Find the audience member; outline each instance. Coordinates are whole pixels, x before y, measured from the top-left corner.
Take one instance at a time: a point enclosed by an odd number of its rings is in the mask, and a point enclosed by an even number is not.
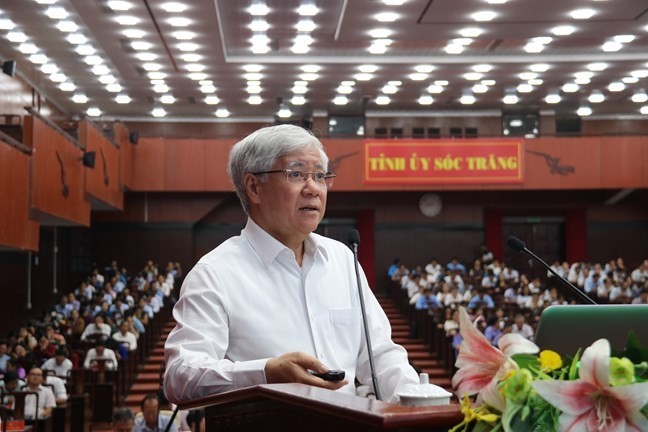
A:
[[[135,425],[135,416],[133,412],[128,408],[118,408],[113,412],[112,419],[112,432],[133,432]]]
[[[100,314],[94,316],[92,323],[86,326],[81,336],[81,340],[87,340],[92,334],[94,337],[105,338],[110,337],[111,333],[111,327],[104,323],[104,316]]]
[[[32,368],[27,377],[27,385],[24,390],[30,391],[38,393],[38,399],[33,395],[27,395],[25,398],[25,404],[24,411],[25,419],[29,419],[42,418],[50,416],[54,407],[56,407],[56,400],[53,392],[50,388],[43,385],[44,381],[43,371],[39,368]]]
[[[44,362],[41,368],[44,370],[50,371],[55,376],[66,379],[73,366],[72,362],[67,357],[67,352],[66,348],[62,347],[57,349],[56,353],[54,358],[51,358]]]
[[[125,345],[127,351],[135,351],[137,348],[137,340],[136,335],[129,331],[130,325],[127,320],[123,320],[120,325],[119,331],[113,334],[112,337],[114,340]]]
[[[96,343],[95,348],[91,348],[86,354],[84,362],[84,368],[89,369],[94,369],[99,367],[101,363],[97,360],[105,360],[105,370],[116,370],[118,367],[118,362],[114,351],[106,347],[103,340],[99,339]]]
[[[171,421],[171,417],[168,415],[160,412],[159,405],[159,397],[155,394],[150,394],[145,396],[141,403],[142,417],[136,420],[135,425],[135,432],[154,432],[167,430],[167,427]],[[177,426],[172,422],[169,428],[169,432],[178,432]]]
[[[519,313],[515,316],[514,322],[512,326],[511,332],[515,334],[519,334],[526,339],[533,341],[534,337],[534,330],[530,325],[526,323],[526,319],[523,314]]]

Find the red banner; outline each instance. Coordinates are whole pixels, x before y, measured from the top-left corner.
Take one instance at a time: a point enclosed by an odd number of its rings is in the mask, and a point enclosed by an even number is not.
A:
[[[523,175],[522,140],[463,140],[441,141],[374,140],[365,142],[365,169],[364,182],[380,184],[427,183],[442,183],[446,184],[459,183],[523,183]]]

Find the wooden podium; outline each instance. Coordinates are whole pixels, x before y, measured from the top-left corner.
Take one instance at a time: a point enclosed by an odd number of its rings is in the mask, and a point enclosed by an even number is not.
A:
[[[290,431],[328,432],[333,431],[446,431],[463,420],[459,405],[455,403],[447,406],[427,407],[405,407],[343,393],[301,384],[266,384],[201,398],[179,406],[183,410],[205,408],[206,431]]]

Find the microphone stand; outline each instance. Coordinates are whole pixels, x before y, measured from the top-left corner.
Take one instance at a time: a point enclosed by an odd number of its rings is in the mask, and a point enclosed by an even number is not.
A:
[[[357,284],[362,315],[363,320],[363,324],[367,346],[368,356],[371,373],[372,384],[373,384],[375,395],[377,400],[381,400],[377,377],[374,363],[372,346],[371,343],[364,299],[359,270],[358,257],[358,242],[352,242],[351,246],[354,256],[354,261]]]

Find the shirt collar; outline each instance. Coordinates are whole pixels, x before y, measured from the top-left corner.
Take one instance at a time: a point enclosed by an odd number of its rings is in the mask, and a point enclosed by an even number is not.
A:
[[[249,242],[252,247],[256,252],[266,266],[270,265],[277,257],[280,253],[286,250],[292,250],[274,238],[248,217],[247,225],[241,233]],[[318,240],[317,236],[312,233],[306,237],[304,242],[305,254],[313,256],[320,251],[324,259],[328,261],[328,254],[323,244]]]

